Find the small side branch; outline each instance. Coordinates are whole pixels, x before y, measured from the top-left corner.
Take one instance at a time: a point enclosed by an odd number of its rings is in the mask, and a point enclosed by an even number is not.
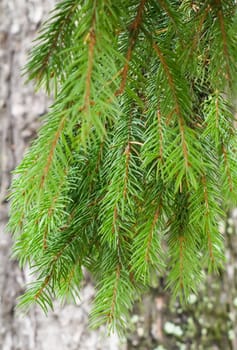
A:
[[[37,300],[42,294],[44,290],[48,285],[50,281],[53,274],[53,268],[51,271],[46,277],[41,286],[41,287],[37,293],[35,294],[34,299]]]
[[[54,138],[52,142],[46,164],[44,168],[42,178],[41,176],[40,188],[43,188],[44,184],[53,160],[53,158],[57,144],[61,136],[62,131],[64,127],[66,121],[66,117],[63,117],[60,123]]]
[[[37,78],[39,79],[37,80],[41,80],[44,73],[46,69],[49,64],[50,60],[56,49],[66,26],[70,20],[78,6],[78,2],[76,0],[76,4],[75,1],[72,6],[66,15],[67,16],[61,16],[61,20],[56,34],[55,35],[48,48],[48,51],[42,62],[41,66],[39,69]]]
[[[184,238],[185,237],[181,236],[179,238],[179,271],[180,269],[179,279],[180,289],[182,290],[184,286],[184,268]]]
[[[139,32],[140,25],[141,27],[142,18],[146,1],[147,0],[141,0],[140,4],[139,4],[136,16],[133,22],[131,23],[130,28],[131,35],[130,37],[129,44],[126,56],[126,62],[124,66],[121,74],[122,76],[121,83],[119,89],[115,92],[115,96],[117,96],[121,95],[124,91],[126,85],[127,77],[129,69],[129,63],[131,59],[132,56],[132,52]]]
[[[218,97],[216,97],[215,102],[215,109],[216,123],[216,127],[218,131],[219,129],[219,101]]]
[[[113,214],[113,219],[112,228],[112,232],[113,234],[116,233],[117,229],[117,223],[118,213],[117,206],[115,203]]]
[[[55,204],[57,201],[59,197],[62,192],[62,189],[64,181],[64,177],[63,177],[59,185],[57,194],[54,197],[52,201],[51,205],[48,210],[48,214],[47,216],[49,221],[55,210]],[[46,224],[46,226],[43,235],[43,250],[47,249],[47,244],[48,232],[48,228]],[[68,171],[68,169],[67,168],[64,172],[65,177],[66,176]]]
[[[145,253],[145,261],[148,263],[150,259],[150,250],[153,237],[154,233],[154,230],[157,222],[160,216],[160,214],[162,206],[161,202],[160,202],[153,218],[152,224],[148,237],[148,241]]]
[[[158,2],[161,7],[165,11],[167,15],[170,19],[174,25],[175,28],[178,33],[179,31],[179,30],[177,26],[176,22],[171,10],[170,9],[168,5],[167,7],[167,3],[163,0],[158,0]]]
[[[205,214],[205,215],[208,219],[209,214],[210,216],[209,206],[208,189],[207,190],[206,176],[204,175],[202,176],[202,180],[204,195],[204,200],[206,209]],[[215,261],[215,260],[213,252],[213,246],[210,231],[210,227],[209,229],[208,225],[205,225],[205,228],[207,236],[208,246],[209,256],[212,263],[213,265]]]
[[[162,163],[163,159],[163,136],[161,120],[161,113],[159,109],[157,111],[158,130],[159,136],[159,142],[160,146],[159,151],[159,158]]]
[[[36,300],[41,296],[45,289],[49,284],[53,276],[54,270],[54,268],[57,262],[62,255],[65,250],[66,249],[67,249],[72,242],[78,238],[78,237],[77,233],[76,235],[73,235],[70,239],[61,249],[53,258],[50,267],[50,271],[45,278],[40,288],[36,294],[34,295],[34,299]]]
[[[95,28],[96,20],[95,9],[94,11],[92,21],[92,25],[90,31],[88,35],[88,65],[85,83],[85,91],[84,104],[82,108],[82,110],[88,111],[92,102],[90,98],[91,94],[91,85],[92,75],[94,60],[94,52],[96,43],[96,39]]]
[[[175,86],[175,85],[172,73],[170,70],[169,66],[161,50],[157,44],[153,42],[153,47],[155,51],[159,58],[164,70],[165,74],[166,74],[170,89],[174,99],[175,109],[175,111],[178,116],[178,120],[181,137],[181,141],[184,158],[185,164],[186,169],[187,169],[189,165],[188,160],[188,154],[187,145],[185,137],[184,126],[185,125],[183,117],[181,111]]]
[[[120,264],[117,264],[116,273],[116,277],[114,286],[113,290],[111,306],[110,311],[108,317],[111,324],[115,317],[115,308],[117,296],[118,288],[119,278],[120,280],[121,269]]]
[[[191,53],[190,51],[191,55],[197,47],[199,39],[200,39],[201,34],[203,25],[207,17],[208,13],[210,10],[210,5],[208,5],[200,19],[197,29],[195,33],[191,48]]]
[[[227,151],[224,145],[222,145],[223,156],[224,158],[224,162],[226,170],[226,174],[228,179],[229,187],[230,192],[233,192],[233,183],[231,175],[231,173],[228,160]]]
[[[230,84],[231,81],[230,64],[230,59],[227,41],[227,35],[225,26],[224,17],[223,13],[221,0],[215,0],[215,2],[218,8],[218,10],[217,14],[220,25],[221,35],[222,33],[223,47],[223,53],[225,57],[226,61],[226,78]]]
[[[124,186],[123,195],[124,199],[126,198],[127,194],[128,181],[129,175],[129,164],[131,157],[131,129],[132,119],[132,115],[130,115],[128,122],[128,136],[127,145],[124,153],[125,153],[126,158],[125,165],[125,169]]]
[[[127,194],[128,181],[129,173],[129,163],[131,155],[131,147],[130,142],[129,142],[125,150],[126,161],[125,164],[125,175],[124,184],[123,197],[126,198]]]

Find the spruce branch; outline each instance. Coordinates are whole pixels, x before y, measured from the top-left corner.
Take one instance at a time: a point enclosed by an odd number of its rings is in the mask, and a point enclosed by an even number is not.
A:
[[[30,54],[26,69],[29,79],[34,79],[38,87],[44,85],[49,94],[53,90],[55,100],[44,120],[38,136],[15,171],[10,194],[11,208],[9,226],[15,241],[13,252],[22,266],[28,263],[35,275],[35,280],[27,289],[19,305],[26,308],[36,302],[46,311],[53,306],[53,298],[77,300],[84,267],[90,271],[95,281],[97,291],[91,316],[92,325],[97,326],[106,323],[111,331],[117,330],[122,333],[129,322],[129,313],[135,300],[151,283],[155,275],[163,275],[164,266],[168,272],[167,287],[184,302],[191,292],[197,292],[199,283],[207,271],[219,271],[224,262],[224,238],[219,231],[219,223],[225,216],[225,211],[231,209],[237,202],[237,175],[236,158],[237,142],[232,100],[236,93],[237,71],[236,67],[237,51],[236,1],[207,0],[201,3],[190,1],[143,0],[119,1],[108,0],[95,1],[64,0],[59,2],[43,26],[36,44]]]
[[[44,24],[39,36],[37,39],[37,43],[31,52],[29,60],[25,68],[25,74],[29,73],[29,79],[35,79],[38,87],[45,84],[46,91],[50,93],[50,81],[53,77],[59,80],[59,84],[63,78],[63,72],[61,62],[57,57],[62,49],[69,47],[70,37],[69,37],[75,29],[75,19],[77,16],[81,0],[70,1],[66,0],[57,4],[50,17]],[[68,56],[63,58],[68,60]]]
[[[131,59],[132,55],[132,52],[136,42],[138,36],[139,30],[140,25],[141,27],[143,13],[146,1],[147,0],[141,0],[137,10],[136,16],[132,23],[130,24],[129,28],[130,34],[127,52],[126,55],[126,61],[121,73],[122,78],[121,79],[120,87],[119,88],[115,93],[116,97],[117,96],[123,93],[125,88],[128,73],[129,67],[129,63]]]

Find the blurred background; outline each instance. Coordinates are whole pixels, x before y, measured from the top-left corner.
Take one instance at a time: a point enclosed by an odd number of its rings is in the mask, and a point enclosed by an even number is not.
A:
[[[88,276],[82,289],[81,298],[77,305],[60,305],[55,302],[55,311],[45,316],[38,307],[33,307],[26,316],[15,312],[16,298],[24,292],[25,285],[31,278],[28,271],[20,270],[17,261],[11,260],[11,235],[5,232],[5,226],[8,219],[8,204],[5,198],[11,181],[11,172],[21,160],[30,142],[35,136],[40,123],[40,118],[47,110],[50,102],[42,92],[35,93],[32,84],[24,85],[24,79],[21,75],[21,70],[27,59],[27,53],[32,46],[32,42],[40,25],[54,4],[54,0],[0,0],[0,350],[100,350],[128,350],[132,349],[149,350],[237,350],[237,210],[229,213],[227,222],[220,223],[220,228],[225,236],[226,246],[226,264],[219,276],[208,276],[200,289],[198,296],[191,295],[187,306],[183,310],[177,301],[171,301],[169,293],[165,289],[165,278],[154,277],[153,285],[141,301],[135,305],[128,329],[127,337],[119,340],[116,335],[107,337],[105,327],[93,332],[88,326],[88,317],[94,293],[93,283]]]

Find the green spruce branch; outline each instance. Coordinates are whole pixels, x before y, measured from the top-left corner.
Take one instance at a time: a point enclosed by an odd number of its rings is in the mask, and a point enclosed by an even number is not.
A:
[[[68,300],[78,297],[83,279],[83,268],[89,269],[94,279],[97,291],[91,316],[91,325],[96,326],[106,323],[110,330],[123,332],[129,322],[129,314],[134,302],[151,283],[154,276],[163,276],[165,268],[168,272],[167,287],[184,302],[192,292],[196,292],[207,271],[219,271],[224,262],[224,238],[219,230],[219,222],[225,218],[225,212],[237,204],[236,133],[233,100],[236,94],[237,72],[236,68],[237,52],[236,4],[234,0],[179,1],[175,0],[100,0],[63,0],[57,4],[49,19],[44,23],[25,69],[30,79],[49,93],[53,92],[55,100],[44,120],[38,135],[15,172],[10,193],[11,208],[9,229],[14,235],[15,242],[13,252],[23,267],[28,263],[35,275],[35,280],[20,299],[19,305],[26,308],[36,301],[46,312],[55,299]]]

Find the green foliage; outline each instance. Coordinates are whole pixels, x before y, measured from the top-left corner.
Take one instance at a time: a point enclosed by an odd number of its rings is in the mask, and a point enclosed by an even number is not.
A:
[[[155,273],[167,269],[170,274],[166,285],[172,289],[174,297],[178,296],[185,301],[191,292],[196,292],[205,270],[218,270],[223,264],[223,238],[217,225],[225,216],[224,211],[237,203],[236,133],[231,103],[236,90],[237,28],[235,1],[209,0],[204,1],[132,0],[65,0],[58,3],[49,20],[45,22],[26,66],[26,72],[36,85],[55,95],[55,102],[46,116],[38,136],[16,170],[11,190],[11,214],[9,227],[15,238],[14,253],[22,265],[29,264],[37,278],[20,300],[20,305],[26,307],[37,301],[46,312],[55,297],[63,299],[74,298],[78,295],[85,267],[92,273],[97,284],[97,292],[91,317],[92,326],[108,323],[110,329],[121,331],[125,328],[134,301],[149,284]]]

